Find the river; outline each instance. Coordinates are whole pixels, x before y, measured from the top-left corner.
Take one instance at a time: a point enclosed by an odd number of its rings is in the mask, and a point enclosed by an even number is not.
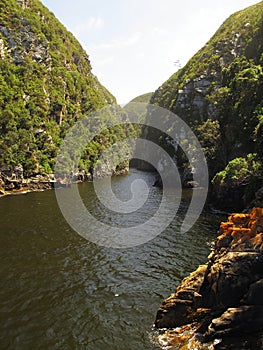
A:
[[[215,238],[222,217],[207,213],[203,214],[191,230],[184,234],[180,233],[179,227],[188,204],[191,190],[184,191],[181,205],[178,215],[164,232],[152,240],[140,246],[124,249],[114,249],[96,245],[86,240],[73,231],[60,213],[53,190],[4,197],[0,201],[1,232],[0,239],[0,305],[1,313],[0,336],[0,350],[15,350],[47,349],[80,350],[150,350],[159,348],[154,342],[154,333],[152,327],[157,309],[163,299],[173,292],[180,280],[191,272],[200,264],[205,262],[212,242]],[[140,215],[140,220],[147,218],[162,196],[161,190],[152,186],[155,175],[132,170],[130,175],[114,178],[112,182],[113,190],[127,193],[127,188],[134,177],[142,178],[149,184],[151,200],[147,201]],[[94,193],[92,182],[78,185],[85,201],[103,218],[104,213]],[[109,219],[115,223],[123,216]],[[86,230],[94,230],[91,226]]]

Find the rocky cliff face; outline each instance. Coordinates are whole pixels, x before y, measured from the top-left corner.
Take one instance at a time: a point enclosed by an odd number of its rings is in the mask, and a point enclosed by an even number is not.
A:
[[[234,14],[227,19],[205,46],[194,55],[185,66],[168,79],[164,84],[155,91],[150,102],[165,108],[175,113],[189,125],[197,136],[206,156],[211,181],[217,173],[224,170],[228,163],[236,158],[245,158],[250,154],[255,154],[262,164],[263,111],[263,3],[261,2]],[[237,181],[243,190],[250,182],[257,183],[256,190],[262,186],[262,173],[251,181],[246,178],[241,185],[242,179]],[[174,151],[177,163],[183,172],[186,167],[185,157],[179,151]],[[217,185],[214,189],[214,198],[216,202],[220,202],[217,197],[217,190],[221,185],[217,181]],[[143,137],[147,138],[151,133],[146,127],[143,131]],[[234,202],[229,204],[229,208],[237,209]],[[157,135],[153,141],[161,143]],[[146,122],[152,118],[149,113]],[[248,171],[256,173],[253,167]],[[252,197],[256,193],[247,195]],[[222,181],[222,186],[226,184]]]
[[[102,107],[116,102],[114,97],[102,86],[93,74],[88,55],[78,42],[39,0],[1,0],[0,7],[0,103],[1,108],[0,131],[1,138],[0,149],[0,167],[3,171],[12,172],[16,166],[22,166],[25,176],[40,174],[50,174],[53,170],[56,154],[59,146],[68,129],[77,121],[91,112]],[[93,146],[93,158],[99,154],[101,145],[97,142],[97,147]],[[86,165],[85,171],[92,167],[93,161],[87,154]]]
[[[215,242],[214,249],[208,258],[208,262],[204,265],[199,266],[196,271],[184,279],[173,294],[162,303],[158,310],[155,322],[156,328],[177,328],[173,331],[169,331],[160,336],[160,341],[166,339],[166,343],[171,346],[170,349],[183,349],[194,342],[197,349],[206,349],[209,343],[214,349],[253,349],[257,347],[262,347],[263,341],[263,233],[263,208],[254,208],[250,214],[234,214],[229,217],[228,222],[222,223],[220,227],[220,234]]]
[[[220,113],[215,103],[211,102],[209,98],[212,92],[223,86],[222,75],[222,71],[225,67],[229,67],[235,60],[243,55],[249,59],[252,58],[257,64],[261,60],[262,48],[262,38],[260,38],[262,30],[263,5],[261,1],[260,3],[235,14],[225,21],[208,43],[194,56],[190,60],[186,65],[167,80],[154,94],[150,102],[159,105],[172,111],[177,114],[192,125],[202,122],[210,118],[217,119]]]

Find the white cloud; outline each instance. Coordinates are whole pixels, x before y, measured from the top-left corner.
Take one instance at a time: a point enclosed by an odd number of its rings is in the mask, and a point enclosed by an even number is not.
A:
[[[108,43],[97,44],[89,45],[89,48],[92,50],[116,50],[133,46],[137,44],[140,41],[141,35],[140,33],[136,33],[132,35],[127,37],[128,38],[121,38],[113,40]]]
[[[183,1],[165,0],[165,6],[158,0],[139,0],[127,1],[115,0],[111,2],[102,0],[95,1],[91,0],[79,0],[79,6],[72,6],[74,0],[67,0],[61,5],[59,1],[49,0],[42,0],[54,13],[59,15],[61,20],[74,34],[78,38],[89,54],[94,73],[98,75],[101,82],[118,98],[118,103],[126,102],[139,94],[155,90],[179,68],[173,63],[179,60],[182,65],[206,43],[226,18],[232,13],[253,4],[256,0],[223,0],[216,2],[206,0],[194,1],[196,0]]]
[[[103,59],[98,60],[97,65],[98,67],[102,67],[111,63],[114,62],[115,58],[114,56],[109,56],[111,57],[106,57]]]
[[[104,22],[102,18],[100,17],[90,17],[87,24],[89,29],[92,30],[97,30],[101,29],[104,25]]]
[[[98,16],[96,17],[92,17],[88,18],[88,20],[79,24],[75,27],[74,32],[77,33],[78,36],[82,36],[83,34],[88,33],[92,31],[96,31],[101,30],[104,26],[104,21],[102,17]]]

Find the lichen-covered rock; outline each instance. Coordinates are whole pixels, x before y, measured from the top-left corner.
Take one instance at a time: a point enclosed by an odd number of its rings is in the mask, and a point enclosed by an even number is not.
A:
[[[197,322],[196,333],[201,334],[202,342],[210,342],[216,339],[223,339],[215,345],[215,349],[224,349],[230,338],[234,341],[238,334],[243,333],[250,335],[256,334],[263,337],[263,208],[254,208],[250,214],[234,214],[229,216],[228,221],[221,223],[220,234],[215,242],[214,251],[209,255],[207,264],[201,266],[182,281],[181,285],[177,287],[176,292],[166,299],[158,309],[155,324],[155,328],[173,328],[185,326],[193,327]]]

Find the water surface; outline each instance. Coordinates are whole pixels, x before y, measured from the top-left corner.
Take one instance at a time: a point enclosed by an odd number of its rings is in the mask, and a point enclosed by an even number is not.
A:
[[[181,234],[179,228],[191,194],[185,191],[179,214],[163,233],[151,241],[140,246],[127,249],[112,249],[101,247],[87,241],[72,230],[65,221],[58,208],[55,197],[55,192],[51,191],[4,197],[0,201],[0,215],[1,219],[0,234],[0,307],[1,311],[0,328],[0,349],[37,350],[35,349],[92,350],[150,350],[159,348],[151,342],[152,335],[151,328],[159,305],[163,299],[172,293],[182,278],[191,272],[200,264],[205,262],[210,249],[210,245],[216,235],[221,217],[206,213],[201,216],[193,228],[187,234]],[[139,218],[134,215],[124,219],[127,225],[142,221],[154,212],[162,194],[161,190],[151,186],[154,180],[154,174],[132,171],[130,175],[113,179],[112,185],[117,195],[129,199],[129,185],[134,178],[143,178],[150,186],[149,199],[139,213]],[[91,182],[79,185],[83,200],[99,219],[116,224],[123,224],[123,215],[112,216],[97,200]],[[88,226],[87,230],[95,229]]]

